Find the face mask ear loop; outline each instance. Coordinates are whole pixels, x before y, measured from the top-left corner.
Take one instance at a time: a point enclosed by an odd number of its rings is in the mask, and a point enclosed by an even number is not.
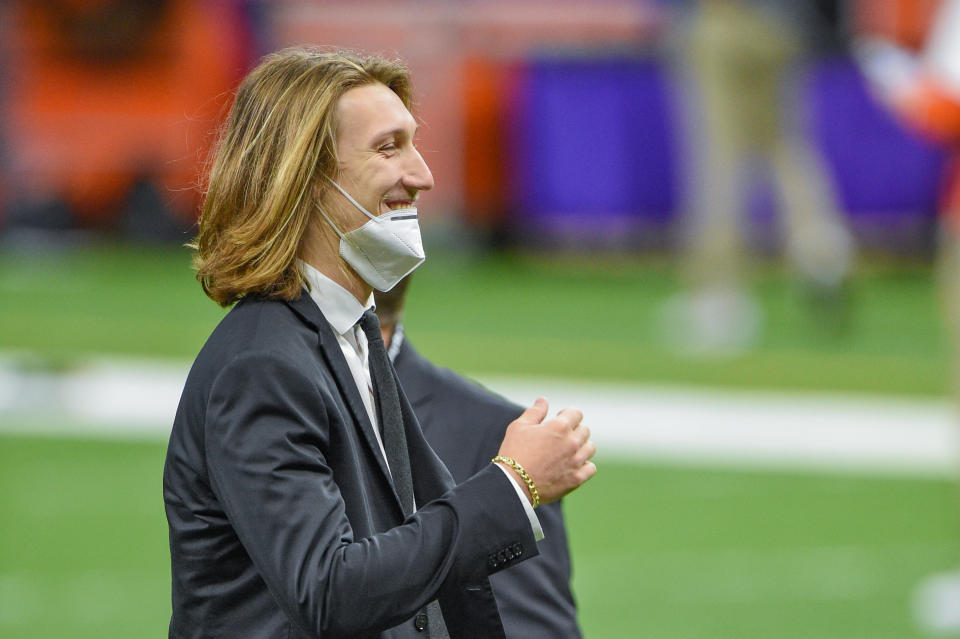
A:
[[[359,210],[372,220],[380,221],[378,216],[374,216],[369,212],[338,184],[326,175],[325,177],[343,196]]]
[[[317,209],[325,219],[341,240],[346,239],[344,235],[333,222],[331,219],[323,210],[319,205],[315,205]]]

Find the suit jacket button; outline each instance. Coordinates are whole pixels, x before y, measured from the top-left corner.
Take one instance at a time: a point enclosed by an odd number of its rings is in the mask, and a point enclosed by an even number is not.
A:
[[[523,546],[521,543],[518,543],[514,544],[512,549],[513,553],[516,557],[520,557],[522,555],[523,551]]]
[[[428,624],[428,619],[426,613],[420,613],[415,616],[414,621],[414,625],[417,631],[422,632],[427,628]]]
[[[506,553],[502,550],[498,552],[496,557],[499,564],[502,564],[507,562],[507,557]]]

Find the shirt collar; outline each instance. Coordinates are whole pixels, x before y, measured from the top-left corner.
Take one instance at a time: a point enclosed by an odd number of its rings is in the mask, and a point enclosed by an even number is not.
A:
[[[396,358],[399,354],[399,352],[404,340],[404,329],[402,323],[398,322],[395,326],[391,337],[390,344],[387,350],[388,356],[391,362],[395,362]]]
[[[374,308],[374,297],[372,292],[365,305],[361,304],[351,293],[315,268],[302,260],[298,260],[302,272],[309,286],[309,294],[332,327],[338,334],[343,335],[349,331],[359,320],[365,310]]]

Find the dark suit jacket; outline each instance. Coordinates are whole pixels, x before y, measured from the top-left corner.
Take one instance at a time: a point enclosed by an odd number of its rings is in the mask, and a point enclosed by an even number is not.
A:
[[[394,361],[395,368],[428,442],[440,457],[458,482],[464,481],[488,465],[499,450],[507,425],[521,414],[522,408],[447,369],[436,366],[417,352],[408,340],[404,340]],[[571,565],[561,503],[554,502],[537,508],[536,512],[544,532],[544,540],[538,543],[540,555],[490,578],[508,638],[520,639],[563,639],[580,637],[575,604],[570,586]]]
[[[210,336],[190,371],[173,426],[163,477],[172,562],[172,602],[171,637],[285,638],[292,637],[422,637],[411,620],[430,600],[439,599],[451,638],[504,636],[487,576],[538,553],[529,522],[509,478],[491,463],[458,486],[425,440],[406,397],[401,397],[418,511],[406,521],[354,381],[331,327],[306,293],[293,303],[249,298],[236,305]]]

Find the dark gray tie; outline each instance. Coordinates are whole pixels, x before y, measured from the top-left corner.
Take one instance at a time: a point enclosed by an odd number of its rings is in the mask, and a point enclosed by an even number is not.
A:
[[[388,464],[405,516],[410,515],[414,509],[414,495],[409,455],[400,407],[399,394],[392,368],[381,334],[379,321],[374,311],[366,310],[360,320],[360,325],[367,338],[369,367],[377,409],[380,430]],[[427,606],[427,625],[431,639],[449,639],[439,604],[433,600]],[[414,622],[419,630],[422,623],[418,614]]]
[[[367,338],[369,367],[377,409],[380,430],[387,460],[396,490],[400,499],[404,516],[410,515],[414,508],[414,498],[409,456],[400,406],[399,395],[392,368],[383,342],[378,319],[373,311],[366,310],[360,320],[360,324]]]

